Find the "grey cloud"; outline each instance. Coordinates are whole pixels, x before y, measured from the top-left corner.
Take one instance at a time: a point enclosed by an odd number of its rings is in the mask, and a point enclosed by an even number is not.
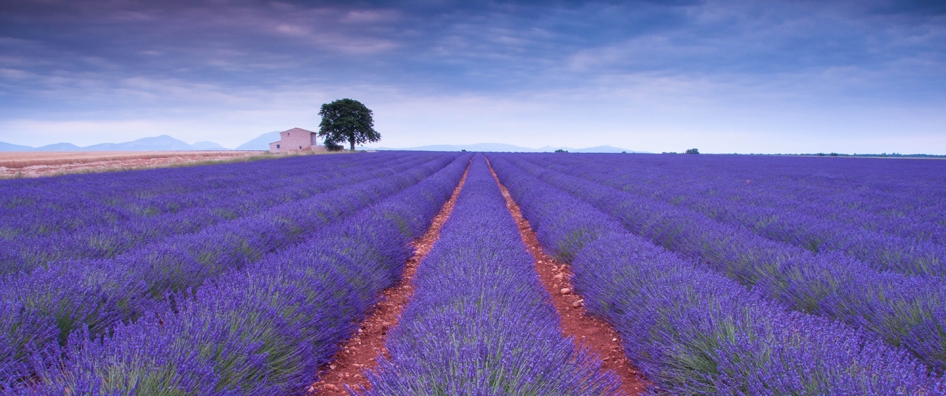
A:
[[[261,88],[275,86],[317,84],[373,84],[431,91],[507,92],[581,86],[604,76],[660,73],[705,78],[735,74],[775,78],[845,68],[874,72],[886,88],[928,90],[943,88],[945,77],[932,71],[944,63],[943,27],[936,23],[937,3],[920,1],[904,3],[715,1],[559,2],[523,1],[362,1],[280,2],[218,0],[153,2],[124,0],[36,2],[11,0],[0,5],[0,66],[6,71],[3,86],[36,91],[37,86],[16,81],[17,72],[45,76],[46,83],[63,76],[101,80],[96,84],[120,88],[116,81],[138,78]],[[904,15],[920,19],[919,23],[903,24]]]

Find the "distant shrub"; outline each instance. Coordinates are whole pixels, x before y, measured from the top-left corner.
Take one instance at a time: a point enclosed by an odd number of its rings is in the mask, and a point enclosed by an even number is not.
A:
[[[557,153],[568,153],[568,151],[563,149],[558,149],[554,151]]]
[[[691,149],[687,149],[685,153],[688,154],[700,154],[698,149],[697,148],[693,148]]]

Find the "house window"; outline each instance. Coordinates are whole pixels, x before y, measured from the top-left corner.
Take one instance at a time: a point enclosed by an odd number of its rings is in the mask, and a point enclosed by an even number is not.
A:
[[[280,146],[278,143],[276,147],[277,149],[280,148]]]
[[[302,149],[302,146],[299,146],[299,149]]]

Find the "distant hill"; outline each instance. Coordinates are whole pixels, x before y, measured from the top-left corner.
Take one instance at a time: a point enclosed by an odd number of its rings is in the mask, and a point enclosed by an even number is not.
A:
[[[0,142],[0,151],[179,151],[202,150],[230,150],[216,143],[207,141],[190,144],[167,135],[149,137],[121,143],[105,143],[82,147],[69,143],[56,143],[35,148],[26,146]],[[610,146],[600,146],[578,149],[547,146],[538,149],[499,143],[479,143],[464,145],[431,145],[409,148],[379,148],[375,150],[445,151],[459,151],[464,150],[477,152],[553,152],[559,149],[577,153],[618,153],[622,152],[635,153],[637,152]],[[269,150],[269,143],[280,140],[280,131],[272,131],[261,135],[237,147],[236,150]]]
[[[631,153],[645,153],[643,152],[633,151],[607,145],[602,146],[597,146],[588,148],[574,149],[566,147],[556,147],[546,146],[539,149],[536,151],[543,152],[553,152],[559,149],[565,150],[569,152],[584,153],[620,153],[624,152]]]
[[[201,141],[190,145],[192,150],[208,150],[217,151],[230,150],[218,144],[213,142],[207,141]]]
[[[420,151],[459,151],[463,150],[472,151],[514,152],[532,152],[537,151],[534,149],[506,144],[494,143],[477,143],[479,144],[459,145],[431,145],[409,148],[379,148],[376,150],[397,150]]]
[[[574,150],[574,152],[589,153],[643,153],[647,153],[648,152],[636,151],[628,150],[620,148],[607,145],[602,146],[597,146],[588,148],[578,149]]]
[[[71,143],[59,143],[47,145],[35,148],[31,147],[0,142],[0,151],[180,151],[203,150],[230,150],[216,143],[210,142],[199,142],[192,145],[167,135],[160,135],[162,136],[143,138],[128,142],[118,143],[105,143],[82,147],[77,146]]]
[[[32,147],[25,146],[2,142],[0,142],[0,151],[29,151],[33,149]]]
[[[272,132],[265,133],[237,147],[236,150],[269,150],[269,143],[281,140],[280,139],[280,131],[274,131]]]
[[[547,146],[537,149],[519,146],[497,143],[476,143],[478,144],[460,145],[432,145],[409,148],[377,148],[377,150],[397,150],[420,151],[458,151],[463,150],[479,152],[554,152],[555,150],[562,149],[570,152],[585,153],[619,153],[623,152],[634,153],[642,153],[610,146],[600,146],[578,149],[574,149],[566,147],[555,147]]]
[[[58,143],[42,146],[37,148],[23,151],[82,151],[83,149],[71,143]]]
[[[191,146],[185,142],[166,135],[139,139],[133,141],[121,143],[105,143],[85,147],[84,150],[91,151],[177,151],[192,150]]]

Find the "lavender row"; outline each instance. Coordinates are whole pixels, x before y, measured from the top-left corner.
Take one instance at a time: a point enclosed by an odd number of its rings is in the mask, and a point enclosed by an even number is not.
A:
[[[407,244],[425,231],[458,182],[470,158],[464,155],[428,178],[317,233],[299,245],[269,255],[243,269],[230,269],[214,282],[198,288],[192,295],[177,295],[177,311],[159,310],[132,324],[120,324],[110,335],[93,339],[88,334],[71,336],[65,360],[56,365],[41,367],[38,384],[12,384],[9,394],[161,395],[166,394],[213,395],[248,395],[301,394],[317,379],[318,367],[328,362],[340,341],[350,335],[382,289],[395,282],[411,252]]]
[[[133,320],[151,309],[169,293],[174,293],[198,286],[230,268],[240,268],[257,260],[269,252],[293,245],[316,231],[414,184],[446,166],[457,157],[452,154],[441,154],[438,158],[414,169],[386,178],[373,180],[274,208],[255,216],[210,227],[197,233],[168,239],[122,255],[112,260],[89,260],[65,263],[6,278],[0,284],[0,302],[8,314],[0,318],[0,371],[12,371],[3,366],[16,367],[30,354],[55,356],[56,345],[63,344],[71,333],[86,326],[93,337],[107,333],[118,323]]]
[[[88,199],[92,202],[122,207],[126,204],[145,203],[151,198],[166,195],[181,195],[208,189],[231,187],[242,180],[241,174],[271,173],[278,176],[280,166],[270,161],[251,162],[181,168],[168,168],[62,176],[56,177],[10,180],[0,184],[0,206],[2,210],[27,208],[31,209],[44,208],[80,211],[85,205],[79,200]],[[278,160],[279,164],[290,165],[297,169],[318,163],[323,166],[330,163],[323,160],[317,162],[299,157]],[[355,160],[351,158],[344,161]]]
[[[365,157],[328,161],[316,158],[321,156],[307,156],[254,162],[181,168],[171,168],[5,181],[0,184],[0,190],[5,194],[0,200],[0,211],[3,215],[0,221],[0,234],[6,236],[21,235],[35,235],[70,230],[126,217],[148,216],[159,213],[170,212],[207,203],[202,197],[209,192],[232,190],[236,194],[253,191],[251,187],[270,187],[297,179],[320,178],[323,172],[336,173],[361,163],[369,164],[375,161]],[[293,175],[287,175],[286,166],[299,172]]]
[[[946,208],[941,198],[944,192],[944,165],[941,161],[867,159],[863,158],[845,159],[784,157],[705,156],[699,157],[644,159],[637,164],[658,163],[660,167],[668,167],[680,174],[690,174],[699,178],[716,174],[733,177],[736,184],[750,180],[750,184],[760,182],[767,186],[780,189],[780,193],[794,197],[801,201],[839,208],[849,208],[859,211],[874,213],[892,219],[908,216],[921,220],[936,219]]]
[[[576,291],[583,296],[587,309],[611,322],[621,334],[627,356],[654,382],[656,392],[670,394],[735,395],[780,394],[884,395],[893,394],[946,394],[946,378],[936,378],[907,351],[891,347],[871,334],[821,317],[794,312],[697,263],[667,251],[642,238],[628,234],[617,220],[579,199],[528,174],[499,156],[491,156],[493,167],[539,235],[540,241],[557,256],[571,263]]]
[[[343,175],[322,179],[311,177],[300,180],[279,180],[280,184],[273,186],[252,186],[257,180],[250,178],[244,183],[248,191],[241,193],[231,190],[218,191],[213,189],[190,201],[207,201],[199,206],[185,205],[190,208],[144,217],[127,217],[109,222],[51,234],[32,236],[19,236],[6,240],[0,240],[0,274],[37,267],[55,261],[88,258],[111,258],[142,243],[157,241],[170,236],[191,233],[222,221],[227,221],[255,214],[282,203],[295,201],[363,181],[391,175],[432,159],[418,156],[411,161],[384,161],[360,171],[345,171]]]
[[[421,263],[414,281],[416,291],[386,343],[392,358],[380,361],[377,370],[368,374],[372,389],[362,392],[371,395],[408,395],[413,394],[458,395],[589,395],[614,393],[619,383],[614,376],[600,371],[600,361],[575,347],[573,340],[563,337],[558,316],[541,286],[520,236],[519,231],[482,156],[477,156],[473,161],[453,212],[441,230],[439,239]]]
[[[628,231],[647,238],[668,249],[704,263],[732,278],[793,309],[843,321],[855,327],[874,332],[891,345],[906,348],[938,371],[946,370],[946,311],[946,279],[909,277],[895,272],[878,272],[866,264],[837,253],[816,254],[793,246],[769,240],[742,228],[719,223],[703,215],[656,200],[630,194],[583,179],[542,170],[511,157],[505,157],[553,186],[585,201],[620,221]]]
[[[360,183],[376,181],[392,176],[387,172],[373,173],[352,177],[353,182],[345,181],[339,186],[321,185],[322,191],[297,200],[285,202],[250,212],[245,216],[227,221],[218,221],[196,229],[189,233],[185,232],[167,235],[162,239],[159,234],[152,238],[129,234],[126,229],[119,228],[113,229],[107,228],[111,232],[104,236],[99,236],[90,243],[94,246],[101,241],[108,241],[110,254],[102,255],[94,254],[96,249],[91,249],[88,256],[79,252],[70,253],[80,256],[74,259],[51,257],[44,257],[46,253],[61,251],[74,246],[66,245],[59,241],[61,246],[17,246],[13,249],[2,249],[8,245],[0,244],[0,259],[4,260],[0,275],[32,271],[39,267],[72,265],[77,261],[83,262],[100,258],[121,260],[138,255],[142,251],[154,251],[156,246],[179,244],[191,240],[205,238],[201,236],[219,228],[228,229],[240,228],[241,223],[265,220],[270,212],[281,213],[279,217],[293,218],[292,212],[301,207],[300,202],[319,202],[337,193],[340,187],[350,189]],[[430,164],[447,160],[442,154],[423,158],[417,163],[410,163],[415,169],[399,167],[402,177],[412,177],[405,170],[415,171],[420,163]],[[118,247],[117,243],[122,241],[129,242],[142,237],[144,240],[132,246]],[[182,215],[194,215],[201,212],[201,208],[195,208],[195,212],[184,211]],[[197,221],[196,216],[188,216],[186,222]],[[171,221],[169,227],[180,226]],[[27,257],[19,257],[22,252]],[[164,250],[174,251],[173,247]],[[347,202],[340,205],[352,205]],[[80,231],[76,235],[83,235]],[[31,252],[36,254],[31,257]],[[148,228],[147,223],[143,227]],[[234,223],[236,227],[229,224]]]
[[[610,182],[617,188],[628,186],[628,191],[633,192],[640,187],[666,200],[673,200],[681,196],[700,195],[731,200],[740,204],[764,207],[783,202],[793,202],[792,211],[912,239],[928,239],[942,244],[946,235],[946,225],[937,214],[944,209],[938,198],[944,191],[929,188],[944,182],[936,176],[943,172],[930,161],[907,161],[913,166],[896,168],[880,183],[876,174],[888,169],[882,165],[892,162],[857,159],[857,168],[839,168],[833,160],[806,158],[750,158],[727,156],[699,157],[620,156],[594,155],[592,156],[544,157],[544,160],[581,168],[597,181]],[[674,191],[653,189],[654,185],[669,185]],[[905,179],[916,177],[917,173],[928,175],[908,184]],[[856,174],[855,169],[866,170],[869,174]],[[843,172],[853,172],[855,176]]]
[[[547,156],[534,157],[583,168],[587,175],[601,182],[611,182],[613,187],[633,186],[627,190],[633,192],[640,188],[669,201],[682,197],[701,195],[715,200],[722,199],[743,205],[764,207],[777,206],[802,214],[910,239],[946,243],[946,223],[940,215],[944,209],[941,197],[946,191],[942,190],[944,165],[936,161],[898,161],[899,167],[890,167],[891,161],[871,159],[858,159],[840,162],[815,158],[749,158],[732,156],[690,157],[676,158],[672,157],[594,155],[590,156],[551,157]],[[857,168],[838,167],[853,160]],[[653,189],[657,185],[670,189]]]
[[[114,218],[120,218],[129,214],[125,207],[129,201],[132,211],[146,214],[154,210],[161,211],[163,202],[148,204],[150,199],[163,196],[177,196],[231,186],[241,173],[247,174],[266,173],[275,170],[270,161],[256,164],[233,164],[222,167],[213,167],[216,172],[209,172],[206,166],[184,169],[163,169],[43,178],[6,181],[0,184],[3,219],[0,234],[9,235],[30,235],[69,230],[89,224],[96,224]],[[298,160],[294,158],[293,163],[298,166]],[[32,222],[31,218],[41,220]]]
[[[60,182],[58,178],[31,179],[27,181],[13,180],[0,183],[0,190],[10,194],[2,198],[6,205],[0,205],[0,238],[11,239],[20,236],[39,236],[58,233],[70,233],[89,226],[106,226],[137,219],[148,219],[156,215],[177,213],[186,209],[212,204],[221,196],[240,196],[259,193],[298,184],[305,184],[349,173],[353,169],[372,170],[382,168],[384,162],[396,163],[412,157],[386,154],[330,161],[311,156],[266,161],[177,169],[161,169],[76,176],[70,176],[71,183]],[[287,175],[286,168],[294,170]]]
[[[642,173],[639,169],[631,171],[613,166],[609,157],[589,158],[586,166],[567,167],[551,165],[549,169],[584,178],[642,196],[653,197],[701,212],[721,222],[741,225],[769,238],[790,243],[817,253],[821,251],[838,251],[864,261],[879,269],[889,269],[911,274],[930,276],[946,276],[946,245],[936,242],[937,234],[932,234],[933,240],[909,236],[905,237],[851,225],[829,217],[815,216],[799,212],[796,198],[756,185],[742,189],[762,192],[757,196],[739,195],[739,200],[726,193],[726,183],[689,180],[703,174],[697,171],[685,176],[662,170],[655,170],[655,181],[648,183],[637,183],[631,180]],[[711,183],[712,194],[699,194],[700,183]],[[546,166],[548,156],[529,158]],[[823,207],[822,212],[831,212],[835,208]],[[908,218],[904,224],[915,224]],[[599,172],[589,172],[593,167]]]

